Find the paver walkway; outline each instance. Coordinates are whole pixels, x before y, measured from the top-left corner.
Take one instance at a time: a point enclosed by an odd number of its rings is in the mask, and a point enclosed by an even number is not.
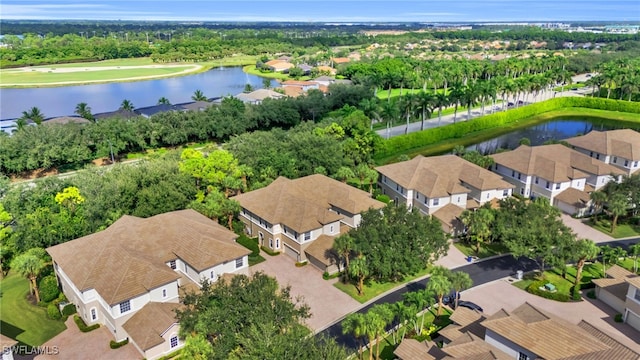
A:
[[[315,331],[322,329],[361,307],[360,303],[333,286],[339,279],[326,280],[322,279],[322,272],[311,264],[301,267],[296,267],[294,259],[284,254],[273,256],[263,253],[262,254],[266,261],[251,267],[251,272],[261,271],[270,276],[275,277],[281,286],[291,285],[291,295],[293,299],[301,296],[304,302],[309,305],[312,315],[306,322],[309,327]]]
[[[452,240],[449,243],[449,248],[446,256],[442,257],[435,262],[436,265],[440,265],[450,269],[453,269],[458,267],[463,266],[468,264],[466,256],[458,249],[454,246]]]
[[[596,243],[612,241],[614,238],[599,231],[593,228],[586,224],[584,224],[582,219],[576,219],[566,214],[562,214],[562,220],[564,224],[571,228],[573,232],[577,234],[578,238],[588,239],[592,240]]]
[[[585,298],[582,302],[572,302],[566,303],[549,300],[530,294],[523,290],[517,288],[509,283],[508,279],[503,279],[475,287],[462,292],[461,298],[476,303],[481,306],[486,314],[492,314],[504,307],[506,311],[511,311],[526,301],[539,308],[575,324],[585,320],[622,343],[636,351],[640,352],[640,333],[628,325],[614,322],[615,311],[599,300]]]
[[[109,345],[110,341],[114,339],[108,329],[104,326],[87,333],[81,333],[74,321],[71,315],[65,323],[67,329],[42,345],[45,348],[52,349],[56,346],[59,351],[57,355],[40,355],[34,358],[37,360],[81,360],[89,359],[96,360],[103,360],[142,359],[143,357],[135,348],[133,344],[128,344],[118,349],[111,349]],[[17,360],[22,358],[16,357]]]

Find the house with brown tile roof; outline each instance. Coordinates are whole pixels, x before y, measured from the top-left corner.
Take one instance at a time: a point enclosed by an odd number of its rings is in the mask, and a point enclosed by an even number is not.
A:
[[[583,320],[576,324],[564,320],[539,309],[527,302],[510,312],[502,309],[495,314],[487,317],[479,314],[468,314],[469,309],[457,308],[450,317],[454,318],[456,313],[462,310],[465,314],[441,331],[448,335],[441,349],[436,349],[443,354],[433,358],[438,359],[509,359],[532,360],[536,359],[559,360],[595,360],[600,359],[637,360],[640,355]],[[476,331],[457,331],[464,325],[476,329]],[[431,345],[428,352],[433,355],[432,351],[437,346]],[[412,348],[420,348],[414,344]]]
[[[269,89],[260,89],[247,93],[243,92],[233,96],[238,99],[247,104],[261,104],[264,100],[269,98],[272,99],[277,99],[284,98],[285,95]]]
[[[133,341],[137,340],[126,330],[131,319],[148,305],[154,303],[169,303],[176,305],[179,301],[179,289],[186,286],[199,286],[204,280],[215,282],[220,275],[227,273],[248,273],[248,255],[250,251],[235,242],[237,235],[193,210],[182,210],[162,214],[144,219],[131,216],[123,216],[105,230],[46,249],[53,259],[54,269],[63,292],[70,302],[76,305],[79,314],[88,325],[98,323],[107,327],[118,342],[127,338]],[[175,340],[169,339],[161,344],[152,346],[154,354],[159,353],[165,354],[176,349]],[[135,345],[145,353],[149,350],[144,343]]]
[[[380,175],[378,182],[379,188],[396,203],[419,209],[423,214],[432,215],[440,220],[447,231],[453,231],[461,226],[456,222],[457,217],[466,209],[476,208],[495,199],[502,199],[510,196],[514,186],[492,172],[454,155],[429,157],[418,156],[410,160],[382,166],[376,168]]]
[[[284,60],[280,60],[276,59],[277,60],[271,60],[263,64],[265,66],[271,69],[272,71],[277,72],[281,72],[285,73],[289,71],[289,69],[290,69],[296,66],[295,65],[289,62]]]
[[[286,89],[288,87],[294,87],[299,88],[304,92],[306,92],[313,89],[319,89],[319,83],[312,81],[289,80],[288,80],[282,82],[282,87]]]
[[[322,259],[331,248],[333,239],[351,228],[357,227],[361,220],[361,213],[371,208],[380,209],[385,205],[374,199],[366,192],[320,174],[316,174],[292,180],[280,177],[264,188],[238,195],[232,198],[240,203],[242,209],[239,215],[240,220],[245,224],[245,232],[250,236],[257,237],[260,245],[277,252],[283,252],[298,261],[309,261],[324,271],[335,272],[338,268],[336,262],[326,263],[332,259]]]
[[[625,171],[628,176],[640,170],[640,132],[629,129],[618,129],[620,130],[600,131],[592,131],[585,135],[566,139],[566,140],[575,150],[604,162],[615,166]]]
[[[602,187],[609,181],[620,181],[623,171],[615,167],[560,144],[553,144],[533,147],[522,145],[514,150],[491,155],[495,162],[491,170],[502,176],[508,181],[515,185],[517,193],[528,198],[543,197],[549,199],[551,204],[570,214],[584,215],[590,213],[591,209],[588,191],[592,189],[596,190]]]
[[[599,279],[594,279],[593,282],[596,286],[595,292],[597,298],[623,315],[623,321],[640,331],[640,276],[617,265],[612,265],[606,272],[607,277]]]

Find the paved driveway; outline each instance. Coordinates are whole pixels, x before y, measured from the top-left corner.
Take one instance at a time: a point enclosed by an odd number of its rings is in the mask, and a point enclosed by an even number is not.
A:
[[[485,313],[491,314],[503,308],[509,312],[526,301],[535,306],[575,324],[579,323],[583,319],[635,351],[640,352],[640,333],[628,325],[613,322],[615,311],[599,300],[593,300],[585,297],[585,301],[574,303],[563,303],[545,299],[528,293],[513,286],[506,279],[496,281],[475,287],[462,293],[461,298],[465,300],[472,301],[483,307]]]
[[[562,214],[562,222],[569,227],[577,234],[578,238],[590,239],[597,243],[610,241],[615,240],[610,236],[605,234],[593,228],[586,224],[584,224],[582,219],[576,219],[566,214]]]
[[[135,348],[133,344],[128,344],[118,349],[110,349],[109,342],[114,339],[108,329],[104,326],[87,333],[80,332],[71,315],[65,323],[67,329],[42,345],[51,349],[56,346],[59,351],[58,355],[40,355],[34,358],[37,360],[81,360],[89,359],[96,360],[106,360],[139,359],[144,358]]]
[[[284,254],[276,256],[270,256],[263,253],[266,261],[250,268],[252,272],[261,271],[277,279],[281,286],[291,285],[291,298],[302,296],[304,302],[310,306],[312,316],[307,321],[307,325],[314,331],[322,329],[361,307],[361,304],[333,286],[338,279],[326,280],[322,279],[322,272],[311,264],[301,267],[296,267],[293,259]]]

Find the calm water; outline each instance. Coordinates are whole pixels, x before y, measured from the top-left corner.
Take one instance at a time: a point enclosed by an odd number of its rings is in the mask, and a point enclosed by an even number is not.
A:
[[[548,122],[519,130],[467,147],[468,150],[477,150],[483,154],[490,154],[495,153],[497,149],[514,149],[519,146],[519,143],[522,138],[528,138],[532,146],[541,145],[547,141],[552,140],[562,140],[579,135],[585,134],[593,130],[603,131],[616,129],[622,127],[620,125],[616,126],[615,122],[607,121],[555,119]]]
[[[255,89],[262,88],[262,78],[244,73],[241,67],[230,67],[226,68],[216,68],[206,72],[178,77],[144,81],[46,88],[0,89],[0,119],[9,119],[21,116],[22,112],[34,106],[38,107],[46,117],[73,115],[77,103],[86,102],[91,108],[93,113],[107,112],[117,110],[124,99],[128,99],[137,107],[142,107],[155,105],[160,97],[166,97],[173,104],[192,101],[191,97],[196,90],[201,90],[208,98],[222,96],[235,95],[243,91],[246,83],[250,84]],[[272,81],[272,86],[276,86],[278,82]]]

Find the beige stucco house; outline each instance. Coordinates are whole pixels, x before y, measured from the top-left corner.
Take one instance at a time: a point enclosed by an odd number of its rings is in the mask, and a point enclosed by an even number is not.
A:
[[[419,209],[421,213],[434,216],[440,220],[446,232],[455,232],[460,229],[460,223],[455,219],[466,209],[475,209],[487,202],[498,200],[511,196],[513,185],[492,172],[454,155],[445,155],[430,157],[418,156],[410,160],[382,166],[375,168],[379,173],[378,185],[382,192],[388,196],[397,204]]]
[[[590,192],[600,189],[610,181],[620,181],[623,171],[615,167],[560,144],[553,144],[533,147],[522,145],[514,150],[491,155],[495,162],[491,169],[516,186],[516,193],[527,198],[543,197],[549,199],[550,203],[567,213],[582,216],[587,214],[591,211]]]
[[[250,251],[235,242],[237,235],[204,216],[192,210],[182,210],[162,214],[144,219],[131,216],[124,216],[102,231],[46,249],[53,259],[55,273],[64,294],[77,308],[78,314],[88,325],[99,323],[107,327],[117,341],[129,340],[146,359],[153,359],[171,353],[182,346],[182,341],[178,336],[178,327],[173,310],[179,306],[179,290],[184,287],[197,287],[204,281],[216,281],[221,274],[236,273],[248,274],[248,255]]]
[[[292,180],[280,177],[266,187],[236,196],[233,199],[239,202],[242,208],[238,218],[245,224],[245,232],[250,236],[258,238],[259,244],[277,252],[283,252],[298,261],[309,261],[324,271],[333,272],[339,271],[334,256],[330,253],[334,238],[360,224],[362,212],[371,208],[378,209],[384,207],[383,203],[371,198],[371,194],[320,174],[316,174]]]
[[[615,166],[621,169],[628,175],[635,173],[640,169],[640,132],[629,129],[618,129],[620,130],[602,131],[592,131],[585,135],[567,139],[566,140],[575,150],[604,162]]]
[[[596,297],[611,307],[619,313],[623,315],[623,321],[640,332],[640,276],[633,273],[617,265],[612,265],[606,272],[607,277],[600,279],[594,279],[593,282],[596,286]]]

